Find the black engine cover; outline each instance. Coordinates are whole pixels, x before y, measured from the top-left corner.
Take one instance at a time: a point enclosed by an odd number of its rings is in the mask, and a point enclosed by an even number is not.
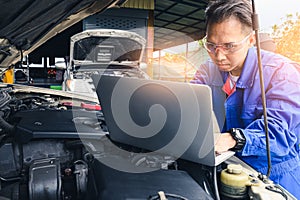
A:
[[[94,176],[98,189],[98,200],[123,200],[127,199],[136,200],[160,199],[159,197],[155,198],[155,196],[158,196],[158,192],[162,191],[166,194],[177,196],[176,198],[170,196],[166,196],[168,200],[182,200],[187,199],[191,200],[212,199],[185,171],[175,170],[162,170],[162,169],[146,173],[130,173],[118,171],[110,168],[104,165],[99,162],[94,162],[93,167]]]
[[[37,111],[22,111],[17,113],[14,117],[13,121],[18,122],[16,129],[16,137],[19,142],[26,143],[32,139],[43,138],[68,138],[72,139],[76,138],[90,138],[97,139],[101,138],[105,134],[102,130],[99,122],[97,117],[97,113],[88,111],[80,110],[76,111],[62,110],[61,111],[55,110],[45,110],[41,111],[39,110]]]

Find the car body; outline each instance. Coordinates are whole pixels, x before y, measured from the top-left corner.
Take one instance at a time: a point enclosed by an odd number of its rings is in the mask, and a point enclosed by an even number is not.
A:
[[[99,74],[123,77],[128,77],[149,79],[150,78],[141,67],[146,44],[146,41],[143,37],[132,31],[119,30],[113,29],[93,29],[89,30],[86,30],[71,37],[70,46],[70,58],[63,85],[63,90],[86,95],[96,97],[95,89],[91,77],[94,74]]]
[[[87,95],[17,84],[6,84],[0,83],[0,94],[0,199],[7,200],[70,200],[76,199],[80,200],[167,199],[220,199],[219,190],[222,185],[219,180],[221,171],[225,170],[229,164],[235,164],[242,165],[248,174],[253,176],[257,180],[241,187],[247,190],[246,196],[255,199],[294,199],[278,185],[277,192],[268,191],[265,186],[273,186],[272,184],[262,182],[255,171],[240,160],[233,157],[215,168],[201,164],[194,163],[184,159],[177,159],[167,154],[155,154],[148,155],[146,149],[131,145],[117,143],[110,138],[110,132],[107,127],[106,122],[97,98]],[[8,67],[13,67],[26,55],[55,35],[83,18],[96,12],[102,11],[123,1],[103,0],[27,0],[21,1],[11,0],[1,2],[0,50],[0,65],[4,70]],[[106,68],[104,73],[113,71],[110,67],[126,66],[127,59],[123,55],[132,55],[127,53],[112,59],[114,63],[105,63]],[[81,63],[76,56],[71,59],[73,67],[82,66],[90,62],[85,57]],[[118,170],[103,161],[109,161],[118,166],[122,166],[124,170]],[[95,66],[98,70],[100,60],[96,57],[97,62]],[[103,46],[111,49],[110,43]],[[130,70],[134,69],[130,59]],[[236,199],[239,195],[233,195],[231,199]],[[128,72],[122,68],[121,73]],[[237,188],[229,188],[231,192]],[[110,57],[109,53],[104,58]],[[131,173],[127,169],[132,169]],[[284,197],[279,192],[284,193]]]

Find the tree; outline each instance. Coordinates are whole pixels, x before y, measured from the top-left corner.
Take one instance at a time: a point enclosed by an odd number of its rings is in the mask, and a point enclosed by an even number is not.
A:
[[[274,40],[276,44],[277,48],[276,47],[276,52],[289,58],[295,61],[300,62],[300,16],[297,12],[295,15],[291,14],[286,15],[286,19],[285,20],[282,24],[278,25],[274,25],[272,28],[273,32],[272,33],[272,37]]]

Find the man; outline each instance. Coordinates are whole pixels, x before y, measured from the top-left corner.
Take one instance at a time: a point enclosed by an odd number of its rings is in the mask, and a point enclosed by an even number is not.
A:
[[[199,66],[192,83],[205,84],[209,85],[212,90],[214,109],[220,124],[224,127],[215,147],[216,151],[221,152],[231,149],[237,151],[236,155],[261,173],[267,174],[268,164],[266,145],[265,128],[257,57],[254,34],[252,30],[252,7],[249,0],[216,0],[210,2],[206,11],[206,34],[203,43],[211,59]],[[300,162],[299,158],[300,128],[300,66],[296,63],[272,52],[261,50],[265,90],[272,166],[270,175],[270,179],[284,187],[300,200]],[[225,121],[220,123],[221,115],[225,115]]]

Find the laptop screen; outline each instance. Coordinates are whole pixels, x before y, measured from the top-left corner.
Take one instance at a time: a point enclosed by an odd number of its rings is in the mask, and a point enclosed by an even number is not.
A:
[[[211,90],[208,86],[195,84],[157,80],[150,80],[124,77],[120,77],[93,75],[93,79],[110,136],[113,141],[143,148],[152,152],[165,154],[210,166],[215,166],[214,140],[213,125],[213,118]]]

